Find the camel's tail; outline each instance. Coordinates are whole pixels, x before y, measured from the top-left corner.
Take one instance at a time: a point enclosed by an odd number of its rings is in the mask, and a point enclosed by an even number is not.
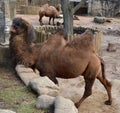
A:
[[[105,63],[103,59],[101,58],[100,57],[101,64],[102,74],[103,78],[105,78]]]

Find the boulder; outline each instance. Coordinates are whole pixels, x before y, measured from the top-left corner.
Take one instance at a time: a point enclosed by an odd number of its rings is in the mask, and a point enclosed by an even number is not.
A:
[[[29,82],[29,86],[36,92],[40,95],[46,95],[53,96],[57,96],[59,92],[59,87],[52,82],[46,75],[45,77],[41,77],[33,79]]]
[[[53,107],[55,99],[55,97],[50,96],[46,95],[42,95],[38,97],[36,104],[36,108],[41,109],[48,109],[52,107]]]
[[[117,48],[116,44],[110,43],[108,43],[108,46],[106,50],[109,52],[116,52]]]
[[[94,22],[97,23],[102,24],[106,22],[110,22],[109,23],[112,21],[108,18],[102,17],[96,17],[98,16],[94,17]]]
[[[10,110],[0,109],[0,113],[16,113]]]
[[[18,75],[24,83],[27,87],[28,86],[30,81],[31,80],[35,78],[36,78],[40,77],[39,72],[36,72],[36,73],[30,68],[26,67],[23,65],[17,65],[15,69]]]
[[[55,100],[55,108],[54,113],[78,113],[78,110],[75,106],[73,102],[69,99],[63,98],[65,97],[57,96]]]

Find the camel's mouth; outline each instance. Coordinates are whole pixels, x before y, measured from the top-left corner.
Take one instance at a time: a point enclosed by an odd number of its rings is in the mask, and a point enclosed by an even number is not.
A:
[[[13,25],[12,25],[10,29],[10,34],[18,35],[22,33],[23,31],[24,33],[24,29],[21,28],[17,26]]]
[[[12,25],[10,29],[10,33],[15,34],[16,32],[16,28]]]

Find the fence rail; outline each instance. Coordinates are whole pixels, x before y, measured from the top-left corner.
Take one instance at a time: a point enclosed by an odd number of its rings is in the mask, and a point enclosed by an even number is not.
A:
[[[102,32],[101,31],[88,28],[80,27],[76,27],[78,28],[74,28],[74,33],[76,33],[72,36],[68,36],[68,41],[74,40],[72,39],[74,38],[78,35],[77,32],[77,30],[79,34],[83,33],[86,29],[90,29],[94,34],[94,43],[96,50],[96,52],[100,55],[101,55],[102,43]],[[36,43],[40,43],[45,41],[46,40],[50,37],[51,37],[52,33],[53,33],[57,30],[63,28],[63,26],[41,26],[43,27],[39,27],[35,28],[37,36],[37,40]]]

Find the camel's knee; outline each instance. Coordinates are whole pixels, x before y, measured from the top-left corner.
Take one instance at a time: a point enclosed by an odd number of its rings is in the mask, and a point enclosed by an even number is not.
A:
[[[106,87],[111,89],[112,85],[111,86],[111,82],[110,82],[105,78],[101,77],[103,76],[98,76],[97,79]]]
[[[112,83],[111,85],[111,81],[110,83],[107,79],[103,79],[103,84],[109,92],[110,90],[111,92]]]
[[[113,87],[112,86],[111,81],[110,83],[107,79],[106,82],[106,83],[109,88]]]

